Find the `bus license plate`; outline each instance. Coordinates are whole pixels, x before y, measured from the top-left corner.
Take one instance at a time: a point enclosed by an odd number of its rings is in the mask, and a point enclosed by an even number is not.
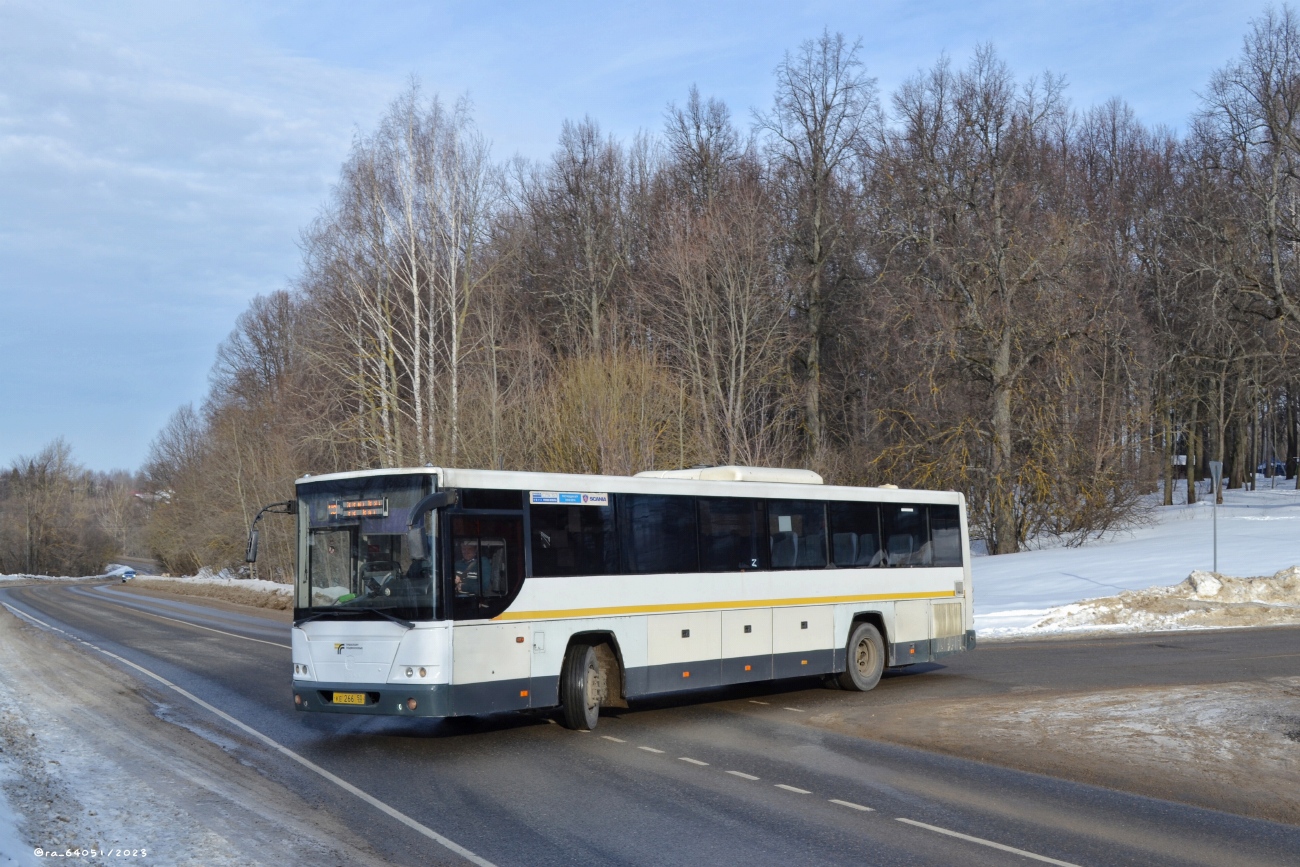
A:
[[[365,693],[353,693],[335,692],[333,695],[333,703],[338,704],[361,705],[365,704]]]

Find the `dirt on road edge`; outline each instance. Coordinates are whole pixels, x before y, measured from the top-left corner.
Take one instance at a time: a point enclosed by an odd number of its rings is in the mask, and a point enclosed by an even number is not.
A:
[[[1300,677],[1281,677],[1259,682],[1141,688],[1075,693],[1027,689],[1008,696],[914,701],[901,704],[822,713],[809,719],[810,724],[844,733],[1152,797],[1300,826]]]
[[[19,820],[19,832],[29,849],[15,855],[19,864],[40,862],[31,853],[36,846],[62,854],[65,849],[148,850],[147,858],[99,857],[76,859],[78,863],[115,864],[128,860],[143,864],[207,865],[288,864],[295,863],[380,865],[386,862],[338,824],[338,820],[239,760],[240,740],[189,720],[191,709],[174,706],[183,699],[159,693],[103,660],[0,609],[0,789]]]

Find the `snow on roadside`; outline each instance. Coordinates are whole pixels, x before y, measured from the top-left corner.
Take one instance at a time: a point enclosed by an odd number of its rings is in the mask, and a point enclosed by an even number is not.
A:
[[[1068,615],[1062,609],[1102,597],[1118,598],[1126,591],[1148,591],[1184,584],[1193,572],[1210,569],[1214,558],[1214,506],[1204,501],[1191,506],[1155,507],[1149,524],[1076,548],[1041,549],[1010,555],[976,557],[972,564],[976,630],[981,639],[1043,633],[1039,623],[1047,619],[1059,626]],[[1274,575],[1300,563],[1300,490],[1267,489],[1258,491],[1225,491],[1225,503],[1218,507],[1217,525],[1219,574],[1235,576]],[[1150,630],[1173,628],[1205,628],[1190,622],[1179,625],[1171,616],[1157,617],[1136,607],[1111,602],[1115,622],[1094,624],[1091,628]],[[1165,600],[1166,606],[1176,606],[1177,594]],[[1127,627],[1119,622],[1128,614]]]
[[[214,571],[205,567],[197,575],[176,577],[167,576],[139,575],[129,581],[132,586],[184,595],[207,597],[260,608],[284,610],[292,607],[293,589],[291,585],[259,579],[242,578],[227,570]],[[0,581],[27,584],[49,582],[78,582],[101,581],[107,578],[120,577],[111,570],[104,575],[86,576],[0,575]]]
[[[17,854],[25,850],[27,845],[18,832],[18,817],[9,804],[4,792],[4,787],[12,778],[13,774],[4,763],[0,763],[0,867],[16,867],[20,862],[16,860]]]
[[[132,579],[135,584],[168,585],[180,588],[202,585],[229,587],[234,587],[254,593],[267,593],[292,596],[293,589],[291,585],[264,580],[238,577],[229,570],[214,571],[205,567],[200,569],[197,575],[178,577],[142,576]]]
[[[986,626],[981,635],[988,638],[1080,632],[1144,632],[1180,629],[1231,628],[1262,626],[1300,625],[1300,567],[1290,567],[1271,576],[1240,578],[1196,570],[1182,583],[1169,587],[1161,586],[1122,592],[1118,595],[1087,600],[1038,612],[1036,621],[1030,626]]]

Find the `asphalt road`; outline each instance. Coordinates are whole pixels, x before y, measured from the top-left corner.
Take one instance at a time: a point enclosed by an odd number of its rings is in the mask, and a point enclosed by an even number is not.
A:
[[[802,722],[811,714],[851,702],[898,706],[923,697],[997,694],[1037,684],[1115,687],[1297,675],[1297,630],[1264,630],[995,645],[907,675],[888,677],[869,695],[834,692],[800,681],[653,701],[603,717],[596,733],[570,733],[542,715],[515,715],[435,722],[294,713],[290,701],[287,623],[187,601],[135,595],[111,585],[17,587],[0,590],[0,601],[155,673],[335,777],[333,781],[196,704],[165,696],[174,712],[224,734],[245,761],[330,813],[394,864],[466,863],[429,834],[441,835],[483,861],[498,865],[1034,864],[1300,864],[1300,829],[828,732]],[[145,689],[168,691],[150,680]]]

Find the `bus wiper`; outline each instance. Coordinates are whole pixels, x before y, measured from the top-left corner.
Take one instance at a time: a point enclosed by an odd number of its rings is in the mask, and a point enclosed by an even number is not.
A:
[[[391,621],[403,626],[408,629],[413,629],[415,624],[413,622],[403,619],[379,609],[367,609],[382,616]]]
[[[377,614],[408,629],[413,629],[415,624],[410,621],[397,617],[379,609],[369,608],[364,609],[356,608],[338,608],[315,613],[294,622],[295,626],[322,618],[345,614],[356,614],[366,611]]]

